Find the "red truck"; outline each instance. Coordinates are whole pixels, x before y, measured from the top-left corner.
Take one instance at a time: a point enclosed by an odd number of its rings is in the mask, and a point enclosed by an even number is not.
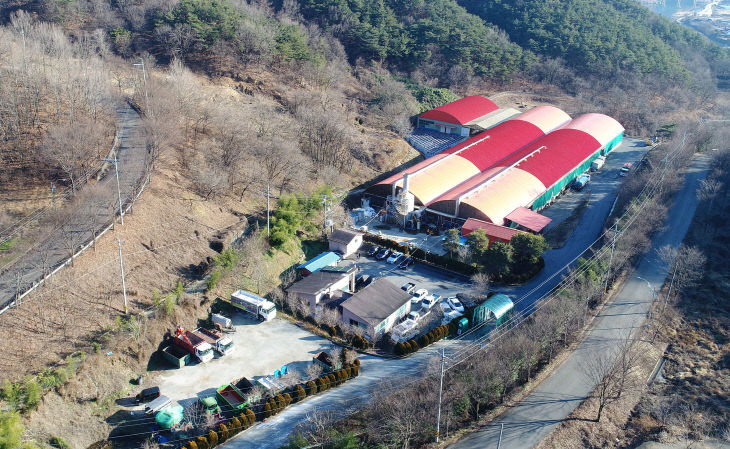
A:
[[[233,351],[234,343],[228,336],[224,336],[220,331],[203,328],[199,328],[192,332],[211,345],[215,351],[222,355],[227,355]]]
[[[210,361],[213,357],[213,347],[198,334],[197,333],[185,330],[181,326],[177,326],[175,338],[173,339],[174,343],[187,351],[192,355],[198,358],[203,363]]]

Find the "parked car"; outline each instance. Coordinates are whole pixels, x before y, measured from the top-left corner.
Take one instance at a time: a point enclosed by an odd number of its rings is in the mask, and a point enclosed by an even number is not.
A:
[[[152,387],[142,390],[140,393],[136,395],[135,399],[137,404],[142,403],[149,402],[159,397],[160,395],[160,391],[159,387],[155,386],[156,387]]]
[[[369,257],[373,257],[380,251],[380,247],[376,245],[372,245],[374,246],[371,246],[367,253],[367,254]]]
[[[574,182],[572,186],[574,190],[580,191],[581,190],[589,183],[591,179],[590,175],[586,174],[582,174],[584,175],[579,176]]]
[[[405,257],[400,263],[398,266],[398,268],[403,269],[407,269],[413,262],[413,258],[411,257]]]
[[[406,317],[407,320],[412,320],[418,322],[423,316],[421,313],[413,311],[411,311]]]
[[[606,157],[604,156],[598,156],[592,163],[590,169],[592,171],[597,171],[601,169],[605,163]]]
[[[391,252],[389,249],[382,249],[381,251],[377,253],[376,257],[378,260],[382,260],[389,256]]]
[[[450,297],[446,299],[446,304],[448,304],[451,309],[461,314],[463,314],[465,310],[463,304],[455,297]]]
[[[413,295],[411,299],[411,304],[415,304],[419,303],[422,299],[428,295],[428,291],[425,289],[418,289]]]
[[[392,253],[391,254],[389,258],[388,256],[387,263],[397,263],[399,260],[403,255],[403,253],[397,251]]]
[[[632,165],[631,163],[625,163],[619,172],[619,175],[623,177],[627,176],[631,169]]]
[[[410,294],[411,293],[414,291],[416,287],[414,283],[410,282],[405,284],[400,288]]]
[[[424,309],[429,310],[436,304],[440,301],[441,297],[442,296],[435,294],[431,294],[433,295],[427,296],[421,300],[421,304]]]
[[[444,310],[444,316],[441,323],[443,325],[449,324],[450,322],[459,317],[463,315],[462,314],[458,312],[447,307]]]

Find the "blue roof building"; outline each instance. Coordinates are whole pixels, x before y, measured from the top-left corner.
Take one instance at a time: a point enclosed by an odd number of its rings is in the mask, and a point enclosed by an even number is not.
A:
[[[326,267],[330,265],[334,265],[341,260],[341,256],[334,252],[324,252],[307,262],[297,267],[297,268],[301,270],[303,276],[307,276]]]

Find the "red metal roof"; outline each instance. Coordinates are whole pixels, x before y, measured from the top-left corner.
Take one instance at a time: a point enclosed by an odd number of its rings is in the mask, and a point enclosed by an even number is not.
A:
[[[481,96],[468,96],[420,114],[421,118],[456,124],[464,125],[472,121],[500,108],[493,101]]]
[[[525,207],[518,207],[504,218],[507,219],[535,232],[540,232],[553,220]]]
[[[487,236],[506,241],[510,241],[513,236],[521,231],[514,229],[479,220],[472,218],[468,218],[462,227],[462,235],[467,236],[477,229],[483,229],[487,235]]]
[[[519,168],[533,174],[548,188],[572,170],[602,146],[596,139],[585,132],[574,129],[561,128],[540,139],[529,146],[534,153],[529,157],[518,164]]]
[[[481,171],[485,170],[511,154],[516,150],[545,135],[541,129],[531,123],[517,119],[513,119],[504,122],[465,141],[448,150],[449,153],[457,153],[471,162]],[[478,143],[470,146],[474,142]]]

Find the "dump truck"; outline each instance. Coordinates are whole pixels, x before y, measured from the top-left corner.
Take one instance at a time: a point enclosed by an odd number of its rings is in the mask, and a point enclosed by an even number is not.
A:
[[[205,363],[209,361],[213,358],[213,349],[211,345],[194,332],[188,331],[179,326],[176,328],[176,335],[172,342],[200,360],[200,362]]]
[[[228,337],[223,335],[220,331],[203,328],[197,328],[193,333],[211,345],[215,351],[223,356],[231,353],[234,348],[234,342]]]
[[[189,363],[191,355],[188,351],[180,347],[175,345],[171,345],[166,347],[162,349],[162,354],[164,357],[166,359],[176,367],[180,368],[184,366]]]
[[[241,392],[244,394],[246,394],[251,391],[254,387],[255,386],[250,380],[245,377],[243,377],[233,382],[234,386]]]
[[[242,410],[247,406],[247,402],[242,393],[232,384],[226,384],[216,390],[216,397],[220,405],[222,405],[225,412],[235,412],[238,410]]]
[[[238,290],[231,295],[231,304],[235,307],[247,313],[260,321],[269,321],[276,317],[276,308],[274,303],[267,300],[252,293],[242,290]]]

